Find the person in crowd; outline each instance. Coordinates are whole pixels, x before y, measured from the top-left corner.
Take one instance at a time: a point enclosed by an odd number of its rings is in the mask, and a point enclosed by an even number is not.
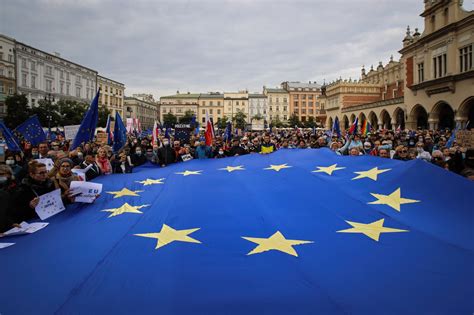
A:
[[[96,164],[99,166],[101,173],[105,175],[112,174],[112,167],[111,163],[107,154],[107,150],[103,147],[102,147],[98,149],[96,159]]]
[[[24,175],[23,173],[24,171],[22,166],[18,165],[14,155],[8,155],[5,161],[5,164],[11,168],[13,175],[14,179],[20,179],[25,176]]]
[[[189,161],[193,159],[193,155],[192,155],[190,146],[187,144],[186,143],[182,149],[181,148],[179,155],[180,153],[179,160],[184,162]]]
[[[212,151],[211,147],[207,146],[204,139],[201,139],[198,146],[195,151],[195,158],[198,159],[207,159],[212,157]]]
[[[158,145],[154,144],[152,147],[152,155],[150,159],[149,160],[152,164],[157,165],[159,165],[159,154],[158,156],[159,149]]]
[[[24,178],[19,187],[16,200],[15,210],[12,216],[16,222],[20,222],[27,221],[38,218],[35,209],[39,201],[39,196],[50,192],[56,189],[54,183],[47,175],[46,165],[37,161],[33,160],[28,163],[28,176]]]
[[[164,167],[170,164],[175,163],[176,159],[176,155],[174,149],[170,146],[169,139],[165,137],[162,141],[162,147],[160,147],[158,151],[159,163],[160,163],[162,167]]]
[[[17,182],[15,180],[14,174],[10,166],[2,164],[0,164],[0,190],[5,191],[10,194],[14,194],[16,190],[17,186]]]
[[[135,148],[135,152],[131,157],[131,163],[134,167],[143,165],[144,164],[147,162],[147,158],[146,157],[143,153],[143,151],[142,147],[138,146]]]
[[[117,161],[117,159],[113,161],[113,173],[123,174],[126,173],[132,173],[132,169],[133,169],[128,160],[125,152],[123,152],[119,154],[119,158]]]
[[[402,145],[399,146],[395,148],[395,153],[393,157],[393,159],[399,160],[406,161],[410,160],[410,157],[408,155],[408,148]]]
[[[61,189],[61,196],[64,203],[70,203],[74,201],[74,198],[70,194],[70,186],[72,181],[79,181],[82,179],[73,173],[72,169],[74,165],[71,159],[67,158],[60,159],[58,164],[59,168],[54,177],[52,177],[54,183],[55,189]]]
[[[263,138],[263,142],[261,143],[259,153],[263,154],[267,154],[272,153],[276,151],[276,148],[275,144],[270,141],[270,136],[267,134],[265,134]]]
[[[85,169],[90,168],[85,172],[86,180],[89,181],[101,175],[101,170],[98,165],[97,166],[96,160],[93,154],[87,154],[83,162],[79,165],[81,169]]]
[[[235,137],[232,141],[232,145],[230,149],[228,150],[227,155],[228,156],[238,156],[247,154],[247,151],[239,144],[239,140],[236,138]]]
[[[389,150],[385,149],[380,149],[379,152],[379,157],[384,158],[390,158],[390,154]]]
[[[38,145],[38,152],[39,154],[37,158],[40,159],[50,158],[52,157],[48,154],[50,150],[47,142],[43,142]]]

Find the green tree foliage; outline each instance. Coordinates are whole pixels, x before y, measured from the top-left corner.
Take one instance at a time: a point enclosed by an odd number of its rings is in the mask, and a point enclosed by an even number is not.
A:
[[[314,117],[311,116],[307,119],[309,120],[305,122],[304,125],[305,128],[310,128],[317,127],[317,124],[314,118]]]
[[[273,126],[271,127],[281,128],[285,126],[285,124],[277,117],[276,119],[272,120],[271,125]]]
[[[289,127],[293,127],[297,126],[298,127],[302,127],[302,123],[299,120],[297,116],[293,114],[294,115],[291,115],[288,121],[288,125]]]
[[[218,118],[217,123],[217,127],[222,130],[223,129],[225,129],[227,125],[228,117],[224,116],[223,118]]]
[[[174,126],[177,122],[177,117],[171,113],[168,113],[163,116],[163,121],[164,127],[170,127]]]
[[[193,111],[191,110],[187,110],[183,116],[179,118],[179,123],[183,124],[187,124],[191,123],[193,116],[195,115]]]
[[[264,118],[261,114],[257,114],[253,116],[252,119],[253,120],[260,120]]]
[[[234,115],[233,120],[234,123],[236,128],[243,129],[245,129],[246,123],[246,118],[247,116],[242,112],[238,112],[238,113]]]
[[[98,115],[98,127],[106,127],[108,117],[111,113],[109,109],[105,106],[99,106]],[[116,118],[115,117],[111,117],[112,121]],[[123,117],[122,120],[124,119]]]
[[[28,101],[25,95],[14,94],[6,98],[5,102],[7,109],[7,114],[4,120],[6,125],[11,129],[13,129],[30,117],[31,113],[28,107]]]

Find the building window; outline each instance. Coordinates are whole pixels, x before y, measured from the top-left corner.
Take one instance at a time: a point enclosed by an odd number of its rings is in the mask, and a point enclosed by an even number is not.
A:
[[[313,109],[309,109],[308,112],[309,114],[313,114]]]
[[[217,104],[219,106],[221,106],[221,102],[219,100]]]
[[[283,118],[285,120],[287,120],[287,115],[284,115]]]
[[[205,106],[206,104],[206,102],[204,100],[202,103],[202,106]]]
[[[70,76],[69,72],[66,72],[66,80],[70,80]]]
[[[60,94],[64,94],[64,82],[60,82]]]
[[[76,83],[80,83],[79,84],[81,83],[81,79],[79,75],[77,75],[76,78]]]
[[[212,116],[213,113],[213,109],[210,109],[209,112]]]
[[[424,82],[424,63],[419,63],[417,64],[418,72],[418,83]]]
[[[280,110],[278,105],[276,108],[276,111],[279,111]]]
[[[213,101],[210,101],[210,106],[213,106]]]
[[[202,113],[204,116],[205,112],[205,109],[202,109]]]
[[[441,55],[440,55],[433,58],[433,66],[434,76],[435,80],[437,78],[443,77],[446,75],[447,71],[447,66],[446,61],[447,57],[446,53]]]
[[[202,123],[205,123],[205,117],[202,117]]]
[[[35,89],[36,87],[36,76],[32,75],[31,78],[31,88]]]
[[[287,106],[284,106],[283,109],[284,112],[288,111],[287,110]]]
[[[66,95],[70,95],[70,85],[68,82],[66,85]]]
[[[26,59],[24,58],[22,58],[22,68],[25,69],[27,68],[26,61]]]
[[[52,90],[52,81],[50,80],[46,80],[46,90],[47,92],[51,92]]]
[[[32,61],[31,64],[31,69],[32,71],[36,71],[36,65],[34,61]]]
[[[239,105],[239,101],[236,101],[236,105],[238,106]]]
[[[4,76],[4,69],[0,67],[0,76]]]
[[[46,66],[46,74],[48,75],[52,75],[52,67],[50,66]]]
[[[64,71],[62,70],[60,70],[60,78],[63,79],[64,79]]]
[[[459,50],[460,54],[460,72],[465,72],[471,70],[473,62],[472,61],[472,49],[473,45],[471,43],[471,45],[464,47]]]
[[[3,94],[4,92],[4,87],[2,82],[0,82],[0,94]]]
[[[219,108],[217,111],[218,116],[219,115],[221,114],[221,110]]]
[[[12,63],[14,62],[13,55],[9,55],[8,57],[8,61]]]
[[[26,73],[22,73],[22,86],[25,86],[26,88],[27,84],[27,75]]]
[[[76,97],[80,97],[81,95],[81,88],[80,87],[76,87]]]

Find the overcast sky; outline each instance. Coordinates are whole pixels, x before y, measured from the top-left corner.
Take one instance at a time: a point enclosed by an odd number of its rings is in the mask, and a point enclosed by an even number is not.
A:
[[[422,30],[423,20],[419,15],[423,10],[423,0],[267,0],[132,0],[72,0],[1,0],[0,32],[32,46],[48,52],[59,51],[62,57],[96,70],[102,75],[126,84],[126,96],[135,93],[152,93],[155,97],[182,92],[235,91],[239,90],[260,91],[264,85],[274,87],[285,81],[329,81],[339,78],[359,78],[361,65],[365,64],[368,69],[380,61],[387,63],[392,53],[397,61],[407,25]]]

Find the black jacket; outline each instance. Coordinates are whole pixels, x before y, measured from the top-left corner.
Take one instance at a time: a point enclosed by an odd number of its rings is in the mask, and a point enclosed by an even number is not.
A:
[[[0,212],[0,233],[2,233],[12,228],[12,226],[15,220],[12,218],[13,204],[13,198],[11,198],[9,193],[3,190],[0,190],[0,205],[1,203]]]
[[[101,171],[97,164],[96,163],[92,163],[92,166],[85,174],[87,182],[101,175]],[[82,162],[80,165],[81,169],[84,169],[88,167],[88,165],[86,162]]]
[[[168,165],[173,163],[176,161],[176,157],[174,149],[170,146],[168,145],[160,148],[159,148],[158,152],[159,162],[161,165]]]
[[[29,204],[31,200],[42,195],[50,192],[56,189],[53,181],[49,178],[45,181],[41,183],[34,180],[30,177],[23,178],[23,180],[19,188],[18,193],[18,198],[16,198],[15,207],[13,215],[13,219],[17,222],[27,221],[38,217],[34,209],[30,208]]]
[[[123,164],[119,161],[114,161],[112,164],[113,173],[132,173],[132,166],[127,162],[129,161],[125,161],[125,171],[122,169],[121,164]]]

